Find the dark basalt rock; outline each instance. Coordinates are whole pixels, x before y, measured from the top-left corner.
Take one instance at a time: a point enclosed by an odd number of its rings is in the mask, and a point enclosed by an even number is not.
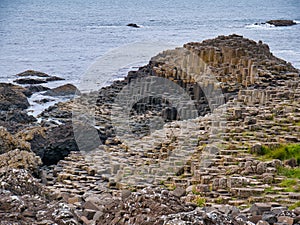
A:
[[[42,77],[51,77],[47,74],[42,72],[31,70],[27,70],[23,72],[16,75],[16,76],[23,77],[33,76]]]
[[[266,23],[276,26],[290,26],[298,24],[292,20],[270,20],[266,22]]]
[[[9,111],[0,111],[0,121],[11,122],[25,124],[29,123],[36,122],[36,118],[31,115],[28,115],[27,112],[18,110],[13,110]]]
[[[60,86],[47,91],[47,92],[43,94],[49,96],[66,96],[78,94],[81,92],[73,85],[71,84],[66,84],[61,86]]]
[[[19,109],[27,109],[29,105],[29,103],[27,99],[26,94],[28,94],[28,91],[24,88],[20,86],[11,84],[4,83],[0,83],[0,110],[4,110]]]
[[[127,26],[135,28],[140,28],[140,26],[134,23],[130,23],[128,24],[127,25]]]
[[[50,88],[42,86],[43,85],[31,85],[27,87],[26,87],[31,94],[33,93],[45,91],[50,90]]]
[[[45,136],[40,133],[35,133],[32,140],[28,141],[30,142],[32,151],[36,153],[37,155],[41,157],[43,163],[46,165],[56,164],[60,160],[67,156],[71,151],[78,151],[78,147],[74,138],[73,128],[71,124],[63,125],[65,124],[59,126],[51,128],[45,131]]]
[[[44,104],[55,100],[51,99],[44,98],[40,100],[37,100],[33,101],[39,104]]]
[[[57,81],[66,80],[63,78],[55,76],[51,76],[47,74],[37,71],[32,70],[29,70],[25,71],[16,75],[16,76],[21,77],[13,81],[16,83],[21,84],[29,84],[31,85],[45,83],[53,81]],[[33,77],[39,77],[37,78],[31,78]]]
[[[54,76],[46,78],[47,83],[48,82],[53,81],[58,81],[65,80],[65,79],[60,77]]]
[[[92,150],[100,145],[100,138],[97,143],[97,141],[88,139],[91,138],[90,131],[94,129],[93,131],[97,132],[94,127],[89,127],[86,125],[78,125],[74,128],[72,123],[68,122],[67,124],[62,124],[58,126],[46,129],[44,133],[42,132],[37,132],[33,134],[33,138],[29,141],[32,151],[41,157],[43,164],[48,165],[56,164],[60,160],[64,159],[72,151],[79,151],[80,146],[80,150]],[[76,132],[76,136],[75,138],[73,129],[78,129],[78,130],[84,132]],[[102,137],[103,141],[105,140],[105,137]],[[80,143],[78,148],[77,142]]]
[[[25,78],[20,78],[22,79],[18,79],[14,80],[15,83],[22,84],[32,84],[30,85],[35,84],[39,84],[46,83],[48,82],[42,79]]]

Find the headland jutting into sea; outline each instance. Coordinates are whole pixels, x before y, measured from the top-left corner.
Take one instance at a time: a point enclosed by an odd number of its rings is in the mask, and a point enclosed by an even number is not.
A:
[[[151,58],[149,63],[138,70],[129,72],[126,78],[90,94],[80,94],[72,84],[49,90],[41,85],[60,78],[34,71],[29,71],[19,74],[18,83],[32,84],[24,86],[0,83],[0,133],[1,139],[0,172],[0,224],[139,224],[219,224],[230,224],[291,225],[300,223],[300,155],[300,101],[299,70],[271,53],[267,44],[250,40],[238,35],[231,35],[203,41],[188,43],[181,47],[163,52]],[[151,80],[153,78],[162,78],[175,84],[187,93],[193,103],[193,110],[183,110],[188,102],[176,108],[167,98],[148,96],[136,102],[129,111],[131,137],[135,143],[127,142],[127,133],[119,133],[115,130],[116,122],[112,120],[113,112],[119,112],[115,100],[124,89],[134,82]],[[40,104],[47,102],[47,96],[73,94],[77,91],[76,98],[56,104],[45,110],[36,118],[27,114],[29,104],[28,99],[34,92],[44,92],[45,98]],[[72,118],[72,112],[85,112],[92,103],[94,111],[93,124]],[[161,126],[151,126],[148,121],[160,117]],[[128,100],[129,92],[124,92],[124,101]],[[80,147],[79,140],[89,144]],[[96,130],[98,141],[91,134]]]

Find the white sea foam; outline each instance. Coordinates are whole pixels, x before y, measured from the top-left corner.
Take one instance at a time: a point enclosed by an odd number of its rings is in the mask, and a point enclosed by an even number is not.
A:
[[[267,23],[262,23],[258,24],[259,23],[255,24],[252,24],[244,26],[247,28],[254,29],[252,28],[257,29],[272,29],[276,28],[275,26]]]

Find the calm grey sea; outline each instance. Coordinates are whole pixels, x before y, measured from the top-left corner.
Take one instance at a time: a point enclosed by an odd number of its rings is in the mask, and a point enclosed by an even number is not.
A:
[[[236,33],[255,40],[262,40],[268,44],[275,55],[293,63],[296,67],[300,68],[300,24],[295,26],[278,28],[265,26],[254,26],[255,22],[263,22],[270,19],[292,19],[300,22],[300,0],[274,0],[270,1],[254,0],[243,1],[237,0],[212,0],[208,1],[194,0],[71,0],[0,0],[0,80],[11,80],[15,74],[28,69],[40,70],[47,73],[64,77],[68,81],[76,82],[93,62],[111,49],[127,44],[140,41],[167,41],[179,46],[187,42],[196,41],[214,37],[218,35]],[[127,23],[137,23],[143,27],[139,29],[127,27]]]

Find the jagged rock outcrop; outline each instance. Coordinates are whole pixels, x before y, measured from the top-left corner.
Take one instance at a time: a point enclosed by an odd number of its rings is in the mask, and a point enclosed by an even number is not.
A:
[[[68,205],[61,201],[52,201],[47,197],[51,195],[43,185],[26,170],[22,169],[0,168],[0,215],[1,219],[0,224],[25,224],[23,225],[38,224],[44,225],[53,224],[75,225],[79,224],[75,219]]]
[[[45,92],[44,95],[51,96],[74,96],[75,94],[79,95],[80,93],[80,92],[74,85],[70,84],[66,84],[52,89]]]
[[[36,118],[27,114],[25,110],[29,107],[29,103],[27,98],[32,94],[30,90],[17,85],[2,83],[0,83],[0,126],[6,127],[9,132],[14,133],[22,129],[36,121]]]
[[[53,81],[57,81],[64,80],[64,78],[59,77],[55,76],[51,76],[45,73],[44,73],[37,71],[32,70],[29,70],[25,71],[16,75],[16,76],[21,77],[13,81],[16,83],[24,85],[33,85],[45,83]]]
[[[23,151],[16,149],[0,155],[0,168],[4,169],[5,168],[24,169],[28,171],[33,174],[37,175],[39,172],[39,168],[42,164],[42,162],[39,156],[36,156],[33,152]]]
[[[62,124],[62,125],[46,128],[40,128],[38,127],[34,129],[25,130],[25,132],[19,132],[18,135],[21,139],[23,139],[30,143],[31,149],[35,154],[41,157],[42,161],[45,165],[49,165],[54,164],[68,155],[72,151],[78,151],[78,149],[74,135],[73,128],[72,124]]]
[[[0,110],[14,110],[18,109],[22,110],[27,108],[29,105],[29,103],[26,96],[27,94],[28,93],[26,89],[20,86],[14,85],[12,84],[0,83]]]
[[[8,132],[6,128],[2,127],[0,127],[0,154],[2,154],[18,148],[22,150],[26,150],[29,151],[30,149],[30,145],[26,142],[18,139]]]

